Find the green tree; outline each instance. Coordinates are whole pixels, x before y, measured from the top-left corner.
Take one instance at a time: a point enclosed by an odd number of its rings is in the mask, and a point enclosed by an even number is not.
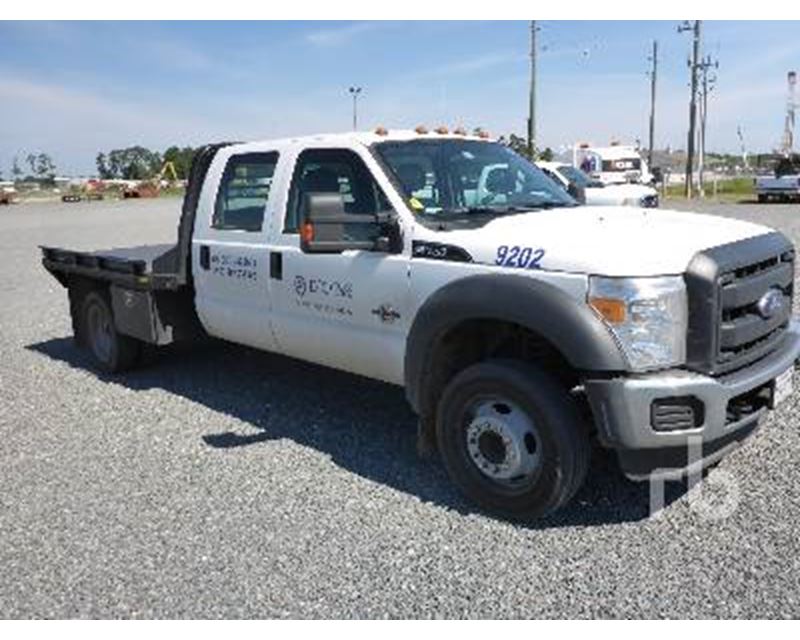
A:
[[[523,157],[530,159],[530,156],[528,152],[528,147],[526,139],[513,133],[510,133],[507,139],[505,136],[501,136],[498,140]]]
[[[98,174],[101,179],[110,179],[114,177],[112,173],[107,164],[107,156],[101,152],[97,154],[96,163]]]
[[[104,158],[104,163],[108,177],[121,179],[140,180],[148,179],[157,175],[161,167],[162,162],[160,154],[139,146],[127,147],[129,148],[111,150]]]
[[[12,168],[11,172],[13,177],[14,182],[19,182],[22,176],[23,171],[19,164],[19,160],[17,156],[14,156],[13,161]]]
[[[51,157],[45,153],[41,152],[36,155],[34,174],[42,181],[52,182],[56,175],[56,167]]]
[[[554,156],[553,150],[549,147],[546,147],[539,155],[540,160],[549,162],[553,160]]]

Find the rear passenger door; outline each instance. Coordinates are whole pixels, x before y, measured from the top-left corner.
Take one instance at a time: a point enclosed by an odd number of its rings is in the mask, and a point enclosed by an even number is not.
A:
[[[275,343],[270,325],[269,260],[266,239],[268,231],[267,207],[270,200],[279,159],[278,152],[254,152],[231,155],[222,167],[214,167],[217,175],[210,175],[209,185],[217,184],[216,193],[203,194],[195,225],[192,255],[198,314],[207,331],[212,335],[239,343],[274,351]]]

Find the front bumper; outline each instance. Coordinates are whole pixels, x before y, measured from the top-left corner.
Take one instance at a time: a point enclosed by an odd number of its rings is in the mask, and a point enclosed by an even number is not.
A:
[[[767,408],[761,407],[738,419],[731,419],[730,405],[739,399],[768,386],[782,373],[793,367],[800,356],[800,322],[793,319],[781,343],[772,354],[741,370],[716,378],[683,370],[672,370],[655,373],[584,381],[602,445],[616,449],[624,473],[633,479],[661,478],[667,479],[685,476],[696,467],[704,467],[717,461],[754,431]],[[695,397],[704,407],[702,421],[694,428],[677,431],[656,431],[651,424],[651,409],[656,399]],[[690,454],[690,445],[696,448],[699,441],[702,454]]]

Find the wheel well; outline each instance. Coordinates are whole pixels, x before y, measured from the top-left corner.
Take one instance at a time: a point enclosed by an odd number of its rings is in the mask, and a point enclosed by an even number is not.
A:
[[[493,358],[505,358],[537,363],[553,375],[569,390],[579,384],[579,376],[566,359],[548,340],[524,326],[510,322],[491,319],[476,319],[463,322],[447,330],[436,342],[436,347],[429,357],[421,380],[420,412],[422,416],[432,417],[435,413],[437,400],[445,386],[456,374],[472,364]]]

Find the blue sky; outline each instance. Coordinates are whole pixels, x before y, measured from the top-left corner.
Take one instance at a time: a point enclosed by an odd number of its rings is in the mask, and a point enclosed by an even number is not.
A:
[[[42,150],[52,154],[63,174],[91,173],[96,152],[138,143],[159,150],[171,144],[192,145],[219,139],[260,139],[285,135],[348,130],[352,111],[347,87],[353,83],[363,87],[359,110],[362,126],[412,127],[420,123],[483,126],[493,134],[525,131],[528,83],[528,22],[1,22],[0,27],[0,168],[7,177],[13,155]],[[676,33],[677,22],[545,22],[541,24],[538,102],[538,130],[541,144],[556,148],[577,140],[595,142],[646,140],[649,97],[647,56],[653,39],[659,40],[660,56],[656,145],[685,147],[688,96],[686,59],[690,48],[690,35]],[[720,22],[704,21],[704,49],[720,61],[717,86],[709,106],[708,145],[711,149],[738,151],[736,128],[741,124],[750,151],[767,151],[779,143],[783,124],[786,71],[800,67],[798,22]]]

